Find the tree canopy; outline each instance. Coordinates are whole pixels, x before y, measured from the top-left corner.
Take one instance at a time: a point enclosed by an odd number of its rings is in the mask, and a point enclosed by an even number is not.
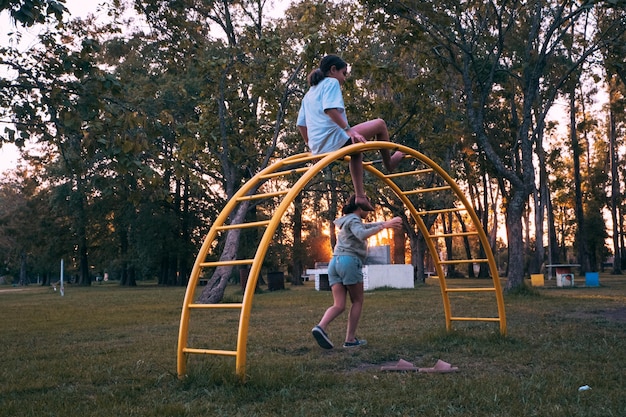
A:
[[[273,161],[306,149],[294,125],[300,100],[307,88],[306,76],[324,54],[338,53],[350,64],[350,77],[343,90],[351,124],[380,116],[387,122],[393,140],[423,152],[448,170],[467,190],[497,253],[505,249],[499,261],[510,289],[523,285],[523,278],[547,263],[579,259],[588,271],[600,268],[612,252],[621,266],[623,254],[623,206],[624,68],[625,10],[623,1],[447,2],[364,0],[360,3],[296,1],[276,18],[267,2],[256,0],[211,2],[146,0],[104,2],[108,19],[68,19],[65,1],[10,0],[0,3],[0,11],[14,23],[7,45],[0,45],[0,142],[18,145],[25,163],[6,175],[1,185],[0,244],[3,267],[10,275],[53,277],[57,259],[66,258],[76,281],[88,286],[94,276],[106,273],[128,286],[138,279],[156,279],[162,285],[184,285],[204,234],[225,203],[246,180]],[[301,246],[317,247],[322,229],[337,212],[337,195],[351,192],[346,172],[338,167],[327,177],[311,185],[268,256],[276,268],[304,263]],[[245,236],[228,234],[212,252],[213,257],[238,257],[248,250]],[[409,230],[411,261],[421,275],[427,260],[417,232]],[[216,270],[205,298],[215,300],[237,271]],[[41,26],[36,42],[27,50],[18,48],[21,28]],[[230,220],[269,215],[248,204]],[[374,189],[381,206],[403,213],[382,190]],[[609,94],[608,107],[592,109],[591,95]],[[463,243],[445,242],[441,250],[451,256]],[[432,227],[447,227],[445,218],[432,217]],[[604,218],[612,218],[613,228],[606,230]],[[603,229],[592,238],[585,230]]]

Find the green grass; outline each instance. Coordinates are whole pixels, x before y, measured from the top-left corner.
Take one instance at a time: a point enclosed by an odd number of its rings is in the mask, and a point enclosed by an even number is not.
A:
[[[188,376],[180,381],[176,375],[176,344],[184,289],[145,285],[126,289],[110,283],[86,288],[67,286],[64,298],[50,288],[34,287],[18,290],[0,287],[0,303],[3,319],[0,324],[0,416],[161,416],[510,416],[591,417],[626,416],[625,374],[626,356],[626,278],[601,275],[599,288],[538,289],[505,296],[509,335],[501,337],[495,323],[454,323],[454,331],[446,333],[440,292],[434,280],[413,290],[368,291],[359,333],[369,344],[360,349],[324,351],[317,347],[309,332],[331,301],[331,293],[314,291],[312,283],[278,292],[265,292],[255,295],[248,345],[246,382],[242,384],[234,374],[234,358],[194,355],[188,359]],[[234,349],[238,316],[235,312],[193,311],[190,327],[190,342],[202,347]],[[452,374],[381,373],[380,365],[402,359],[427,368],[440,358],[460,368]],[[452,314],[494,309],[495,300],[484,293],[454,298]],[[337,345],[342,341],[345,319],[344,315],[331,324],[330,335]],[[240,297],[237,286],[230,287],[227,296],[231,301]],[[581,385],[590,385],[591,391],[578,392]]]

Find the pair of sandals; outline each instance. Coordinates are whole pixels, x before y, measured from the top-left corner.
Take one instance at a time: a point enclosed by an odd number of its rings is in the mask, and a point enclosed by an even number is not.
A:
[[[412,363],[402,359],[400,359],[396,364],[384,366],[381,367],[381,370],[386,371],[399,371],[401,372],[414,371],[422,373],[448,373],[458,371],[458,367],[452,365],[446,362],[439,359],[433,367],[425,367],[423,368],[414,366]]]

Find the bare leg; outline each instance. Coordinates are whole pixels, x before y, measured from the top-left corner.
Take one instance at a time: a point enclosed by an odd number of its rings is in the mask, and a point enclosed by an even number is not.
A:
[[[345,342],[354,342],[356,338],[356,333],[362,310],[364,298],[364,293],[363,282],[357,284],[346,286],[352,303],[349,314]]]
[[[376,119],[364,122],[357,125],[351,128],[369,140],[371,139],[381,141],[389,141],[389,135],[385,121],[382,119]],[[397,167],[405,155],[403,152],[397,151],[391,156],[389,150],[386,149],[381,151],[384,166],[388,171],[393,172]]]
[[[331,291],[333,296],[333,306],[329,307],[324,314],[318,325],[320,327],[325,331],[327,330],[327,326],[337,317],[345,310],[347,290],[345,286],[341,284],[335,284],[331,287]]]
[[[374,208],[369,201],[366,196],[364,188],[363,177],[363,169],[362,160],[363,158],[361,153],[359,153],[350,155],[350,160],[349,167],[352,179],[356,197],[354,201],[368,211],[374,211]]]

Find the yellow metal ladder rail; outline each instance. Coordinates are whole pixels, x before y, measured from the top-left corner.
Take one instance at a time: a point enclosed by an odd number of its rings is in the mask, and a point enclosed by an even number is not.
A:
[[[426,168],[408,172],[403,172],[384,175],[369,162],[364,164],[364,169],[373,174],[391,189],[405,205],[423,235],[428,236],[429,232],[426,228],[421,216],[431,212],[417,211],[409,197],[421,193],[448,190],[453,191],[463,207],[444,208],[443,211],[457,211],[466,210],[478,232],[478,237],[486,252],[494,283],[499,315],[498,319],[487,319],[499,322],[501,334],[506,334],[506,323],[502,298],[494,259],[489,247],[487,239],[476,215],[458,186],[444,170],[424,155],[408,147],[387,142],[369,142],[352,145],[328,154],[314,155],[307,153],[292,156],[278,161],[264,169],[243,185],[227,203],[216,219],[202,245],[193,268],[184,301],[179,332],[177,367],[179,376],[185,375],[187,354],[199,353],[236,356],[236,374],[243,379],[245,374],[247,334],[254,291],[264,257],[273,235],[284,213],[295,198],[314,176],[320,173],[323,168],[338,160],[348,161],[351,153],[397,149],[424,164]],[[248,227],[265,227],[265,231],[261,237],[256,253],[252,261],[242,303],[207,305],[193,303],[195,289],[201,268],[218,266],[216,262],[207,262],[206,257],[218,233],[227,230],[237,229],[237,225],[225,225],[226,221],[238,204],[265,198],[282,198],[269,223],[258,222]],[[237,339],[237,347],[235,351],[212,349],[198,349],[187,346],[189,313],[193,309],[204,309],[211,310],[220,308],[241,309]],[[402,191],[395,183],[394,179],[410,175],[433,174],[439,175],[450,186],[436,187],[431,189]],[[289,189],[265,194],[256,192],[264,182],[284,176],[287,180],[289,175],[301,175]],[[447,330],[451,329],[450,301],[447,296],[448,292],[442,289]],[[426,243],[431,253],[435,253],[434,239],[426,239]],[[443,277],[442,262],[434,262],[438,276]],[[229,260],[219,260],[225,265],[232,265]],[[305,167],[300,166],[309,161],[312,165]],[[250,265],[250,260],[241,260],[233,262],[245,262]]]
[[[405,176],[399,173],[383,175],[384,181],[401,199],[412,215],[425,239],[428,248],[431,254],[437,254],[431,233],[426,227],[421,216],[432,213],[434,211],[417,211],[408,197],[425,193],[451,190],[464,207],[457,207],[435,210],[441,213],[465,210],[471,219],[477,231],[466,234],[450,234],[457,236],[477,236],[483,246],[488,258],[484,260],[463,260],[464,263],[488,262],[494,287],[488,291],[494,291],[496,295],[498,318],[485,318],[480,321],[495,321],[499,322],[501,334],[506,334],[506,322],[503,297],[496,266],[488,241],[480,222],[464,194],[450,176],[440,167],[427,157],[421,155],[420,161],[427,164],[429,168],[411,171],[422,174],[436,172],[449,185],[415,190],[401,190],[392,179]],[[462,262],[454,261],[440,261],[437,256],[433,255],[437,275],[440,279],[440,285],[444,306],[447,330],[451,330],[451,323],[454,318],[451,314],[449,292],[445,280],[442,265]],[[364,168],[370,172],[378,171],[372,166],[366,164]],[[401,146],[400,150],[404,151]]]
[[[289,190],[265,193],[247,194],[257,188],[259,183],[271,179],[296,173],[306,172],[309,167],[279,170],[303,162],[319,159],[308,154],[303,154],[298,156],[283,159],[281,163],[272,165],[258,175],[256,181],[250,181],[240,189],[224,208],[214,223],[206,238],[198,255],[197,259],[204,259],[211,244],[219,232],[230,230],[259,227],[267,227],[271,221],[261,221],[236,224],[224,224],[232,212],[240,202],[285,196]],[[185,368],[186,354],[203,354],[233,356],[237,357],[240,353],[239,348],[235,350],[212,349],[194,348],[187,346],[189,317],[190,310],[197,309],[208,309],[212,310],[225,309],[239,309],[243,311],[243,303],[197,304],[193,302],[195,292],[201,269],[220,266],[253,265],[254,259],[244,260],[226,260],[211,262],[196,262],[192,271],[184,301],[179,332],[177,366],[180,375]]]

